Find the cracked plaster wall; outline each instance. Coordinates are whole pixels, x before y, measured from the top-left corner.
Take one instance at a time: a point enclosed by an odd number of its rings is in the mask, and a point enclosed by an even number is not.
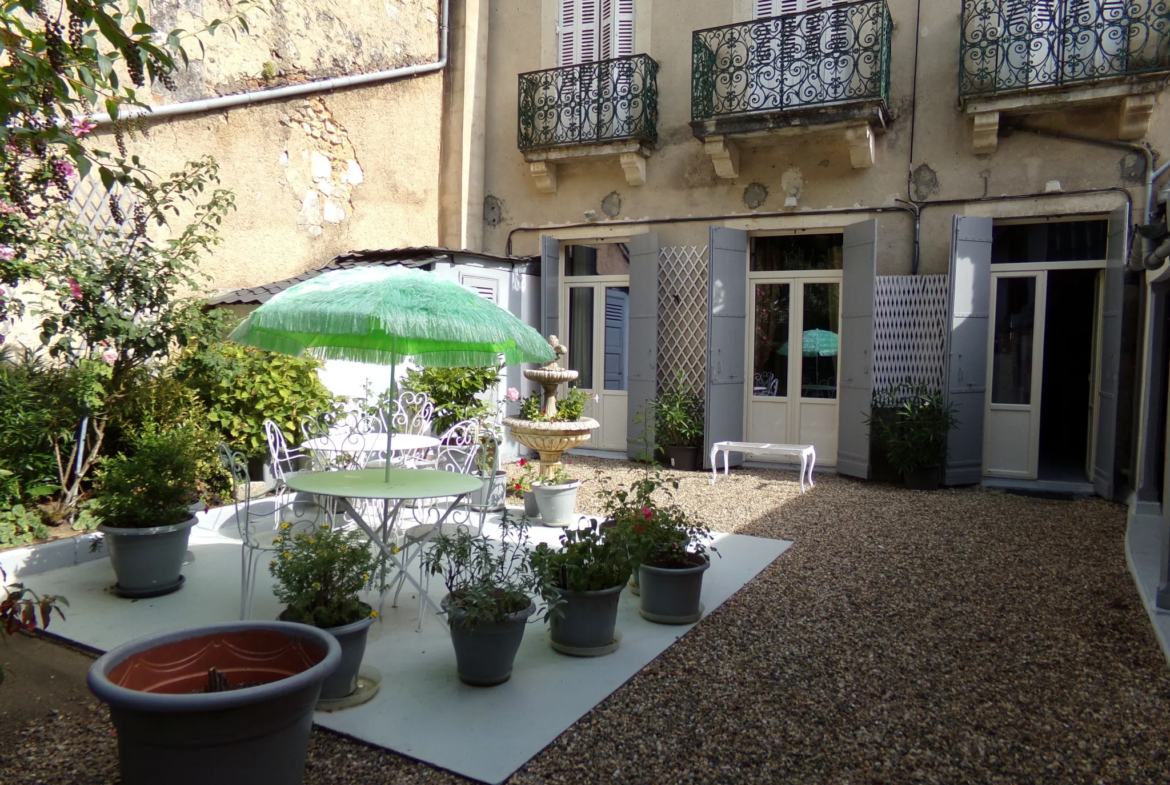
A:
[[[209,154],[219,162],[221,185],[234,191],[237,209],[228,216],[221,229],[222,242],[204,258],[201,270],[211,276],[211,290],[220,292],[279,280],[325,264],[335,255],[353,250],[436,244],[442,77],[441,73],[328,93],[143,124],[128,138],[129,149],[157,173],[175,172],[186,160]],[[200,91],[186,99],[282,84],[245,84],[277,50],[314,78],[432,60],[437,56],[437,3],[391,0],[328,5],[329,20],[317,17],[324,4],[281,0],[271,17],[253,23],[253,34],[235,42],[221,31],[208,44]],[[153,13],[169,9],[168,24],[189,27],[192,10],[210,19],[225,12],[213,0],[168,0],[168,7],[154,0]],[[112,150],[113,138],[99,135],[98,145]]]

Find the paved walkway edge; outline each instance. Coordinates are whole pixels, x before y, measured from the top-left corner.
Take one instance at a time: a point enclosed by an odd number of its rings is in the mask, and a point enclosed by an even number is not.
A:
[[[1127,563],[1138,589],[1163,653],[1170,664],[1170,612],[1157,609],[1155,598],[1160,576],[1159,560],[1161,552],[1162,522],[1161,516],[1136,513],[1131,505],[1126,536],[1126,555]]]

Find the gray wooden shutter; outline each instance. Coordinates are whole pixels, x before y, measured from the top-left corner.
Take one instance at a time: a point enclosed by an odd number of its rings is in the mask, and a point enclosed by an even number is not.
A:
[[[708,261],[708,330],[705,416],[704,465],[708,467],[711,444],[718,441],[742,441],[745,398],[745,359],[747,291],[747,231],[711,226],[710,231]],[[737,466],[744,461],[741,452],[729,455],[729,462]]]
[[[949,433],[945,485],[978,484],[982,478],[982,456],[985,398],[987,391],[987,358],[990,298],[990,264],[993,221],[989,218],[956,215],[953,219],[951,251],[947,387],[947,400],[954,405],[958,426]]]
[[[1103,298],[1101,333],[1101,364],[1099,377],[1097,441],[1093,480],[1095,492],[1103,498],[1113,498],[1116,491],[1116,458],[1120,361],[1122,337],[1122,315],[1124,300],[1124,278],[1127,249],[1129,217],[1128,208],[1122,207],[1110,213]]]
[[[653,456],[654,435],[653,419],[648,410],[649,401],[656,396],[657,365],[658,281],[659,242],[657,232],[633,236],[629,243],[629,287],[630,293],[628,350],[627,455],[630,459],[650,460]]]
[[[542,327],[545,337],[559,333],[560,282],[561,278],[559,241],[554,237],[542,235],[541,242],[541,301]],[[568,336],[563,336],[565,342]]]
[[[844,227],[843,249],[842,316],[841,320],[838,417],[839,417],[837,473],[865,479],[869,479],[869,434],[866,420],[871,411],[873,377],[872,373],[874,289],[875,285],[877,220],[872,219]]]

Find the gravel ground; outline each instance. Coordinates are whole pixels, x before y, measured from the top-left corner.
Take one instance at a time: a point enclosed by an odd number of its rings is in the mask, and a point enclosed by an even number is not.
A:
[[[921,493],[827,476],[802,496],[793,474],[750,470],[709,486],[709,476],[680,474],[679,503],[704,515],[715,529],[796,541],[786,554],[513,776],[511,785],[590,782],[813,783],[1166,783],[1170,777],[1170,676],[1124,562],[1124,508],[1100,500],[1050,501],[975,489]],[[115,744],[103,709],[85,713],[53,715],[0,742],[0,780],[6,784],[114,782]],[[310,754],[306,783],[458,783],[461,778],[318,729]],[[585,479],[578,510],[597,504],[598,471],[619,482],[637,471],[628,464],[578,458],[573,472]]]

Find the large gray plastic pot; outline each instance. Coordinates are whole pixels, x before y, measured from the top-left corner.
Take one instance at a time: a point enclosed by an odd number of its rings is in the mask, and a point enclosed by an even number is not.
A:
[[[314,710],[323,680],[337,667],[342,654],[334,636],[314,627],[294,623],[246,621],[215,624],[147,636],[117,647],[94,662],[87,675],[88,688],[108,705],[117,733],[122,785],[208,785],[296,785],[302,781]],[[193,692],[205,688],[211,666],[225,676],[229,684],[257,685],[213,693]]]
[[[640,602],[639,612],[642,617],[650,621],[667,624],[684,624],[698,621],[702,617],[703,607],[700,600],[702,587],[703,574],[711,564],[705,556],[689,555],[694,567],[674,568],[655,567],[643,563],[639,568]]]
[[[193,515],[182,522],[168,526],[145,528],[119,528],[103,524],[97,528],[104,534],[104,539],[117,580],[115,592],[123,596],[137,598],[163,595],[177,590],[182,584],[181,570],[188,545],[190,530],[198,521]]]
[[[465,615],[459,610],[450,606],[450,595],[443,600],[442,606],[447,610],[452,641],[455,650],[458,676],[461,681],[472,686],[493,686],[506,682],[511,676],[515,657],[523,638],[528,619],[537,609],[532,601],[525,610],[508,615],[502,622],[494,624],[478,624],[470,626],[464,624]]]
[[[580,656],[598,656],[611,653],[617,649],[615,631],[620,594],[626,585],[623,581],[616,586],[601,590],[581,592],[557,589],[564,602],[560,605],[561,617],[552,616],[550,623],[550,637],[553,648],[562,653]]]
[[[480,474],[482,487],[470,494],[470,505],[474,510],[499,511],[504,509],[507,484],[507,472],[503,470],[497,470],[494,478]]]
[[[337,668],[324,682],[321,689],[321,699],[330,700],[347,697],[358,688],[358,673],[366,647],[368,631],[375,619],[368,617],[351,624],[324,630],[336,638],[341,648],[341,660]]]
[[[562,484],[554,485],[543,483],[533,487],[542,523],[547,526],[562,527],[567,527],[573,522],[575,506],[580,485],[580,480]]]

